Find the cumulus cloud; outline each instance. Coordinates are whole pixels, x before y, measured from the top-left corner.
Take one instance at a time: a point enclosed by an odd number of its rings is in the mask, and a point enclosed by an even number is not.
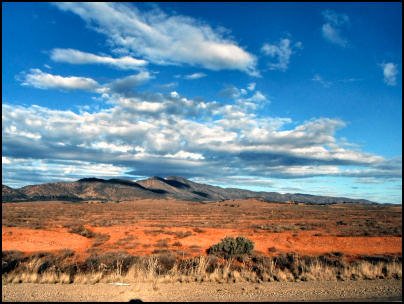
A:
[[[190,99],[175,91],[168,94],[153,93],[128,96],[108,93],[103,95],[112,107],[89,112],[84,111],[77,113],[66,110],[54,110],[38,106],[19,106],[3,103],[3,156],[9,161],[15,159],[41,160],[44,164],[61,161],[108,164],[116,175],[137,176],[164,175],[182,175],[186,177],[212,177],[219,171],[222,177],[237,176],[256,176],[262,178],[300,178],[314,176],[338,176],[392,178],[401,178],[401,162],[387,160],[377,155],[351,149],[346,140],[340,141],[336,135],[338,130],[345,127],[345,121],[329,118],[319,118],[297,123],[286,117],[258,117],[254,107],[244,105],[247,99],[258,104],[267,98],[259,90],[245,92],[236,88],[239,94],[233,104],[221,104],[217,102]]]
[[[22,85],[26,86],[30,86],[41,89],[50,89],[73,90],[80,90],[93,91],[101,86],[96,81],[90,78],[84,77],[69,76],[67,77],[52,74],[44,72],[39,69],[32,69],[24,75],[23,74]]]
[[[289,65],[291,56],[293,54],[294,50],[302,48],[302,43],[298,42],[293,45],[291,40],[287,38],[281,38],[278,44],[273,44],[265,43],[261,49],[262,53],[274,59],[274,61],[268,63],[269,70],[275,70],[286,71]]]
[[[233,85],[226,85],[219,93],[220,96],[233,99],[236,99],[247,94],[247,90],[243,89],[244,88],[240,89],[238,88]]]
[[[248,101],[255,102],[259,102],[266,101],[267,99],[267,98],[264,94],[259,91],[257,91],[254,93],[255,94],[246,100]]]
[[[128,56],[117,58],[106,56],[102,56],[73,49],[64,49],[56,48],[51,51],[51,59],[56,62],[63,62],[73,64],[102,64],[125,70],[137,70],[147,64],[147,61],[138,59]]]
[[[391,62],[387,62],[389,63],[383,63],[380,65],[383,71],[384,81],[388,86],[395,86],[397,82],[396,81],[397,76],[398,74],[398,70],[397,65]]]
[[[256,90],[256,83],[251,83],[247,85],[247,88],[238,88],[233,85],[227,85],[221,90],[219,94],[224,97],[232,99],[238,107],[234,107],[234,105],[223,106],[222,112],[232,116],[239,116],[237,117],[245,116],[247,109],[255,110],[265,104],[269,104],[268,98],[260,91]]]
[[[341,32],[343,27],[349,25],[349,17],[345,14],[339,14],[331,10],[327,10],[322,12],[323,17],[325,22],[322,26],[322,34],[325,39],[330,42],[334,44],[338,45],[342,47],[346,47],[348,45],[348,41],[342,36]]]
[[[137,9],[134,5],[115,3],[96,3],[54,3],[59,9],[71,12],[79,16],[93,28],[108,37],[110,43],[121,50],[141,56],[151,62],[158,64],[174,64],[178,65],[185,64],[202,67],[213,70],[229,69],[242,71],[252,75],[258,75],[255,56],[246,51],[231,39],[224,36],[223,31],[215,30],[209,25],[193,18],[179,15],[169,15],[158,9],[144,12]]]

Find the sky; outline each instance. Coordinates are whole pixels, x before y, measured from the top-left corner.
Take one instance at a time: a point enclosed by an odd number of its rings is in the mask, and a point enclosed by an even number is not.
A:
[[[30,184],[75,180],[85,177],[140,179],[152,176],[181,176],[195,181],[219,186],[285,193],[303,193],[367,199],[382,203],[402,203],[402,3],[381,3],[2,3],[2,183],[15,188]]]

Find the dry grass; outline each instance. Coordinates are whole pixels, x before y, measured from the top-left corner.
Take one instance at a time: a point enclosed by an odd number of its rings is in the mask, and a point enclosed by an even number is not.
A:
[[[242,258],[224,260],[212,255],[189,258],[179,258],[175,253],[167,251],[146,257],[140,257],[132,256],[124,252],[111,252],[100,255],[94,254],[83,261],[79,261],[73,252],[66,250],[55,254],[43,253],[26,256],[19,252],[2,252],[2,282],[13,283],[29,282],[34,283],[80,283],[91,284],[99,282],[152,282],[156,284],[162,282],[229,282],[295,281],[380,279],[389,278],[402,279],[402,262],[401,257],[364,257],[359,260],[350,261],[346,257],[336,254],[332,254],[314,257],[302,256],[291,254],[269,257],[261,255],[246,256]]]
[[[88,238],[93,238],[95,237],[95,233],[92,231],[88,229],[82,225],[74,225],[76,226],[72,226],[69,230],[70,233],[74,233],[85,237]]]

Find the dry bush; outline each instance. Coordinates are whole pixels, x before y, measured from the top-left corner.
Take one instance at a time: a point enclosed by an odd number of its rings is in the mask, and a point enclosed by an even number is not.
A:
[[[170,240],[168,239],[161,239],[157,241],[155,245],[156,247],[163,248],[167,248],[169,245],[168,241]]]
[[[83,236],[87,238],[91,238],[95,237],[95,233],[92,231],[86,228],[82,225],[76,225],[78,226],[74,226],[69,229],[69,233],[74,233]]]
[[[271,253],[273,253],[277,251],[276,247],[273,246],[273,247],[268,248],[268,252]]]
[[[193,235],[191,231],[187,231],[183,232],[179,231],[181,232],[176,232],[172,233],[174,234],[176,238],[180,239]]]
[[[44,252],[25,256],[20,252],[12,251],[2,251],[2,273],[4,282],[69,283],[88,283],[121,281],[130,282],[150,281],[154,284],[161,282],[189,282],[194,281],[229,282],[296,281],[329,280],[388,279],[402,279],[402,257],[384,256],[365,256],[353,261],[348,261],[345,256],[335,253],[313,257],[309,256],[302,256],[292,253],[271,257],[256,254],[239,259],[230,258],[226,260],[212,255],[186,258],[167,250],[160,250],[157,254],[145,257],[133,256],[125,252],[109,252],[101,254],[93,254],[83,261],[78,261],[72,251],[66,250],[52,254]]]
[[[110,239],[110,236],[108,234],[96,233],[94,235],[95,240],[93,244],[92,243],[92,247],[96,247],[100,246]]]

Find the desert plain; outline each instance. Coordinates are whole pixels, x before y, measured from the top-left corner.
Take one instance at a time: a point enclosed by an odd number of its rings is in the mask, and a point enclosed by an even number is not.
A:
[[[10,267],[3,276],[3,300],[64,300],[56,296],[62,292],[67,300],[75,298],[73,287],[96,290],[87,292],[95,296],[85,300],[104,300],[95,287],[111,283],[111,299],[170,300],[230,300],[234,296],[234,300],[299,300],[299,289],[303,300],[323,299],[370,300],[396,300],[401,298],[402,207],[395,205],[367,204],[314,204],[269,202],[254,198],[203,203],[170,199],[142,199],[115,202],[87,201],[76,202],[64,201],[39,201],[2,204],[2,235],[3,267]],[[226,237],[244,236],[254,243],[252,255],[228,260],[206,253],[209,248]],[[46,284],[63,283],[48,289],[48,299],[41,292],[27,299],[25,290],[35,290],[38,283]],[[292,290],[295,285],[298,291],[284,294],[278,289],[273,289],[281,283]],[[328,288],[318,284],[335,284],[335,294],[329,294]],[[171,285],[182,291],[169,296],[167,292]],[[209,288],[205,299],[194,290]],[[227,290],[227,295],[223,297],[223,290]],[[17,287],[27,285],[28,289]]]

